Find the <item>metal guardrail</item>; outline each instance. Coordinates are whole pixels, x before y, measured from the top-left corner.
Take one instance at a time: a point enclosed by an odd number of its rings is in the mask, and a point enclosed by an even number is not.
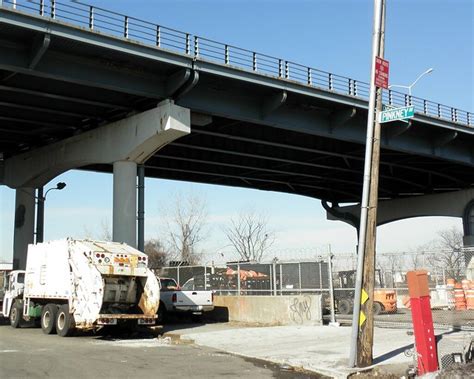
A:
[[[198,60],[204,60],[286,80],[313,87],[363,99],[368,100],[370,84],[364,82],[305,66],[286,60],[225,44],[142,20],[81,2],[72,0],[68,2],[53,0],[0,0],[0,6],[16,9],[56,20],[65,21],[88,29],[105,33],[190,56]],[[468,126],[474,126],[473,113],[392,90],[383,90],[383,102],[394,107],[413,105],[418,113]]]

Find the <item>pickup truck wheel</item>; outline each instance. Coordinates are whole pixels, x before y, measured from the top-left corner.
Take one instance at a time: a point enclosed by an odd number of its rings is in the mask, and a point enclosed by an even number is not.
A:
[[[192,314],[191,317],[191,321],[194,323],[202,323],[202,314]]]
[[[75,323],[73,315],[69,313],[69,308],[68,304],[62,304],[59,309],[56,318],[56,328],[58,336],[64,337],[71,336],[75,330]]]
[[[43,307],[41,315],[41,328],[43,332],[44,333],[49,335],[50,334],[54,334],[56,331],[56,325],[55,327],[56,318],[58,310],[58,306],[54,304],[48,304]]]
[[[10,325],[14,328],[19,328],[22,316],[22,306],[20,302],[16,301],[15,301],[12,306],[10,313]]]
[[[157,323],[159,324],[163,324],[165,321],[167,315],[167,311],[165,306],[163,302],[160,302],[159,307],[157,313]]]

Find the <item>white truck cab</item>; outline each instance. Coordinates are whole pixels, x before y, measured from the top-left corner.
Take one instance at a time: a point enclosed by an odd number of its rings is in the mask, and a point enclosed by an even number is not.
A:
[[[24,287],[25,279],[25,270],[15,270],[8,273],[8,278],[7,285],[5,289],[4,294],[2,308],[2,314],[7,318],[10,314],[13,302],[16,299],[23,296]]]

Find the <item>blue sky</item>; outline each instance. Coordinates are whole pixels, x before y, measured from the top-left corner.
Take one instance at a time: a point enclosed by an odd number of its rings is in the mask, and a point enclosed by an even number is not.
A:
[[[368,82],[370,57],[373,10],[373,0],[267,1],[184,0],[162,1],[91,1],[96,5],[194,34],[296,62],[316,68]],[[388,0],[385,56],[390,62],[390,84],[408,85],[422,72],[431,67],[435,70],[419,82],[413,90],[413,95],[471,111],[474,110],[473,80],[474,4],[471,0]],[[335,252],[354,252],[356,240],[354,229],[342,223],[327,221],[318,200],[283,194],[151,179],[146,181],[146,237],[158,237],[163,234],[162,211],[163,205],[178,192],[190,192],[199,194],[208,200],[208,240],[202,246],[210,257],[228,243],[220,230],[222,225],[245,208],[254,208],[266,214],[271,228],[277,232],[275,249],[288,251],[306,248],[323,249],[329,242]],[[50,192],[46,205],[45,238],[50,239],[72,236],[100,235],[102,224],[112,223],[112,175],[72,171],[55,178],[47,188],[59,181],[65,181],[68,185],[62,192]],[[393,223],[378,228],[378,250],[382,252],[410,249],[432,240],[438,230],[452,225],[461,226],[461,220],[445,218],[424,218]],[[1,259],[11,260],[13,227],[14,191],[2,186],[0,190],[0,237]]]

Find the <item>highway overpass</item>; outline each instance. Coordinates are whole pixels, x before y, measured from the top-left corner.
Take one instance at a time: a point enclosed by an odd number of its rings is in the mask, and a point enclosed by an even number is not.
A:
[[[345,203],[358,203],[361,197],[369,87],[367,83],[175,30],[95,7],[67,1],[3,1],[0,11],[0,125],[1,183],[17,189],[17,220],[21,207],[23,223],[15,228],[15,250],[21,251],[33,237],[34,190],[68,169],[81,169],[114,173],[114,238],[135,244],[136,234],[129,231],[136,219],[135,194],[137,164],[145,168],[145,176],[283,192],[321,199],[331,217],[357,225],[357,209],[340,207]],[[383,91],[383,102],[392,106],[415,105],[415,116],[409,123],[393,122],[383,126],[379,195],[385,205],[397,200],[397,214],[387,213],[385,221],[420,215],[464,215],[466,236],[473,234],[474,124],[473,113],[394,91]],[[423,209],[407,211],[410,198],[428,196]],[[455,203],[456,207],[439,207],[438,195]]]

